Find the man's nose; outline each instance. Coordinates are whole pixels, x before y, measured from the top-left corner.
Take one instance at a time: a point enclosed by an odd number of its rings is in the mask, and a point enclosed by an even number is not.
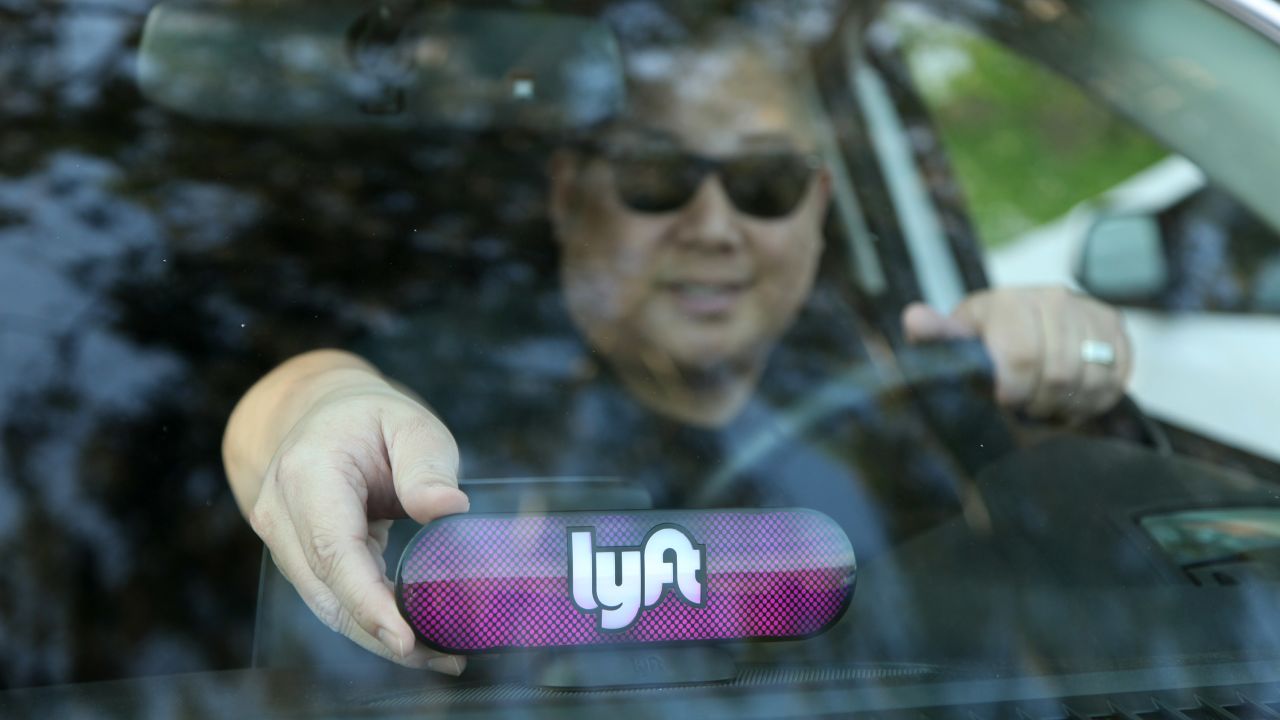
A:
[[[703,179],[694,195],[681,211],[676,230],[676,239],[680,242],[698,246],[709,250],[728,251],[740,246],[744,239],[740,225],[736,220],[737,212],[718,177],[711,173]]]

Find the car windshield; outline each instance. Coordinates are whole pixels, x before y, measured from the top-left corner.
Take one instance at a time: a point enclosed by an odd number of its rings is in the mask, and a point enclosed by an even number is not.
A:
[[[0,0],[0,717],[628,716],[787,717],[830,715],[1249,720],[1280,714],[1280,346],[1280,92],[1280,9],[1269,0],[744,0],[740,2],[347,0]]]

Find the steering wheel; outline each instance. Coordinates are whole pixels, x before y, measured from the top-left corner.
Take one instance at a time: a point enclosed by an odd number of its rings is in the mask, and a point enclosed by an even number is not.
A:
[[[963,339],[903,346],[896,348],[896,367],[888,372],[867,362],[854,365],[816,388],[784,412],[782,423],[745,443],[746,450],[725,461],[708,475],[702,497],[712,497],[737,477],[749,471],[782,444],[804,438],[831,418],[852,412],[867,399],[869,389],[879,395],[906,393],[928,427],[970,478],[1027,444],[1026,432],[1020,432],[1016,414],[998,406],[994,398],[995,379],[993,363],[981,339]],[[1128,438],[1168,455],[1169,443],[1163,432],[1127,394],[1114,409],[1085,424],[1066,430],[1071,434],[1092,434]]]

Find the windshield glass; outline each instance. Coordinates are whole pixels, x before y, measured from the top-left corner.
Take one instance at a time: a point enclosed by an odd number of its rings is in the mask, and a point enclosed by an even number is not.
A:
[[[1280,54],[1268,13],[1229,0],[1153,2],[826,0],[729,2],[143,1],[50,4],[0,1],[0,546],[0,714],[153,716],[618,715],[799,716],[843,712],[956,712],[1064,716],[1225,711],[1247,719],[1279,712],[1279,410],[1280,217],[1266,195],[1280,180],[1276,94],[1262,90]]]

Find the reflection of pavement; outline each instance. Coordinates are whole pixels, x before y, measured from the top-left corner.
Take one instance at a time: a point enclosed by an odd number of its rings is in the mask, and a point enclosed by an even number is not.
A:
[[[67,610],[80,601],[81,571],[112,592],[126,586],[149,558],[139,556],[134,539],[144,532],[127,521],[137,513],[109,506],[102,498],[115,490],[100,485],[112,458],[95,457],[93,444],[103,428],[125,422],[145,411],[159,391],[182,386],[183,361],[165,351],[139,346],[117,328],[119,310],[111,293],[123,282],[163,266],[166,216],[121,196],[115,189],[125,174],[112,162],[73,151],[51,153],[36,169],[11,179],[0,175],[0,427],[19,441],[0,444],[0,549],[9,549],[5,566],[9,603],[0,616],[0,670],[8,661],[11,679],[0,675],[0,685],[12,679],[72,677],[76,648],[75,616]],[[205,667],[199,651],[180,638],[157,637],[132,649],[128,672],[158,672]],[[40,553],[25,552],[34,542],[41,546]]]
[[[0,180],[0,210],[9,222],[0,227],[0,332],[6,340],[0,347],[0,396],[11,409],[15,393],[27,393],[58,382],[76,384],[96,401],[128,405],[140,389],[156,379],[159,369],[132,350],[121,347],[121,339],[110,334],[108,311],[102,294],[118,280],[117,273],[103,273],[132,251],[156,247],[160,241],[159,227],[149,212],[112,194],[107,188],[121,177],[114,165],[100,159],[68,152],[51,156],[42,169],[15,180]],[[56,348],[74,337],[73,348]],[[112,356],[129,355],[111,363]]]
[[[57,515],[77,507],[79,530],[99,543],[118,543],[117,534],[80,495],[77,445],[81,434],[101,416],[137,407],[143,396],[173,370],[173,361],[156,352],[142,350],[112,331],[108,299],[104,296],[119,274],[102,271],[121,267],[119,260],[131,250],[159,245],[159,233],[150,213],[111,194],[107,188],[120,174],[110,162],[73,153],[52,155],[42,169],[13,180],[0,179],[0,210],[9,222],[0,227],[0,388],[0,425],[21,425],[24,419],[54,424],[58,429],[27,453],[38,459],[41,497]],[[60,412],[42,405],[46,395],[55,391],[75,398],[75,406]],[[0,513],[0,539],[13,530],[5,512]],[[15,515],[24,511],[21,497],[2,505]],[[106,569],[109,577],[118,576],[123,568]]]
[[[1280,368],[1274,359],[1280,358],[1280,316],[1215,313],[1168,313],[1131,309],[1123,312],[1135,349],[1135,366],[1130,393],[1152,415],[1224,442],[1280,462]],[[988,254],[987,268],[994,285],[1064,284],[1078,289],[1072,276],[1078,251],[1090,221],[1087,211],[1076,211]],[[1162,178],[1153,173],[1118,188],[1125,197],[1123,207],[1141,207],[1153,181],[1165,181],[1164,192],[1176,195],[1189,185],[1184,167],[1170,162],[1152,169],[1165,172]]]

